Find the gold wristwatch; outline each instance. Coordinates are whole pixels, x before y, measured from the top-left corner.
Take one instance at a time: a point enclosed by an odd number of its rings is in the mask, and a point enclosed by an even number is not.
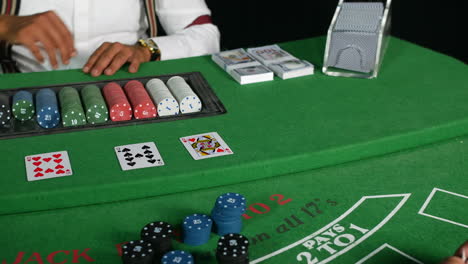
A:
[[[161,54],[160,50],[158,46],[152,39],[148,39],[144,40],[145,39],[141,39],[137,42],[143,47],[148,48],[151,53],[151,56],[150,61],[153,61],[160,60],[161,56]]]

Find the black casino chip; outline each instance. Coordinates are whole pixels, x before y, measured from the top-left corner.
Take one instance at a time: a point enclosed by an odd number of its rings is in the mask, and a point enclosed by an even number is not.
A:
[[[126,244],[122,246],[122,259],[124,264],[151,264],[154,262],[155,256],[152,243],[147,241],[141,240],[131,241]]]
[[[142,228],[141,233],[141,239],[147,241],[151,242],[153,244],[153,248],[156,258],[161,258],[165,254],[169,252],[173,249],[172,244],[172,240],[174,236],[174,231],[172,225],[162,221],[157,221],[148,224]]]
[[[232,233],[224,235],[218,241],[216,252],[216,258],[219,264],[249,264],[249,256],[248,252],[249,246],[249,240],[244,236],[240,234],[235,234]]]

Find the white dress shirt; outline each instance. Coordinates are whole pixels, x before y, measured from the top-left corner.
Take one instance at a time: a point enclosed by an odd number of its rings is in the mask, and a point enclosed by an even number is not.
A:
[[[55,11],[72,33],[74,37],[74,42],[78,55],[70,60],[70,65],[63,65],[58,54],[59,69],[69,69],[82,68],[88,59],[99,46],[105,42],[118,42],[129,45],[135,44],[140,38],[148,38],[146,32],[148,25],[145,12],[144,3],[140,0],[22,0],[19,15],[24,16],[44,12],[51,10]],[[217,27],[212,24],[195,25],[187,28],[198,16],[211,14],[204,0],[156,0],[156,11],[158,19],[166,32],[167,36],[153,38],[161,50],[161,60],[165,60],[210,54],[219,51],[220,35]],[[28,49],[23,46],[16,45],[12,47],[13,58],[17,63],[21,72],[48,71],[53,69],[48,58],[44,63],[40,64]],[[47,58],[47,53],[43,52],[43,56]]]

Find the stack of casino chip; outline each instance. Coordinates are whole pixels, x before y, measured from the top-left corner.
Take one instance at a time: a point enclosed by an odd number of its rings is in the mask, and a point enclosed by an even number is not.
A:
[[[33,96],[30,92],[26,91],[19,91],[13,96],[12,107],[12,111],[15,118],[21,121],[26,121],[31,119],[34,115],[35,111],[34,107]]]
[[[147,241],[151,242],[153,245],[153,250],[155,254],[155,258],[161,258],[163,255],[172,250],[172,240],[174,233],[173,227],[169,224],[161,221],[156,221],[158,222],[153,222],[148,224],[142,228],[141,233],[141,239]]]
[[[248,253],[249,243],[248,239],[244,235],[234,233],[230,233],[223,236],[219,239],[216,251],[216,259],[219,264],[249,264],[249,257]]]
[[[211,232],[212,228],[212,221],[209,216],[202,214],[193,214],[188,216],[184,219],[183,224],[184,240],[183,238],[184,243],[193,246],[198,246],[207,243],[210,237]]]
[[[126,121],[131,120],[132,116],[132,109],[130,104],[123,90],[120,85],[114,82],[112,82],[103,87],[103,92],[104,96],[107,103],[110,114],[111,121]]]
[[[106,122],[108,119],[108,111],[105,100],[102,95],[99,87],[95,85],[87,85],[81,90],[81,94],[83,101],[83,105],[84,103],[86,117],[88,122],[92,124],[96,124]]]
[[[227,193],[218,197],[212,210],[211,215],[212,219],[215,221],[217,234],[221,236],[230,233],[240,233],[242,228],[242,215],[246,209],[246,199],[241,194],[235,193]]]
[[[157,262],[154,262],[155,256],[154,258],[153,244],[150,242],[142,240],[136,241],[131,241],[126,244],[122,246],[122,259],[124,264],[152,264]]]
[[[44,88],[46,89],[42,89],[36,93],[36,107],[37,121],[40,126],[47,129],[56,127],[60,121],[60,114],[56,95],[54,91],[48,88]]]
[[[188,252],[180,250],[176,250],[167,253],[162,257],[161,262],[163,264],[194,264],[194,259],[192,255]]]
[[[150,80],[146,85],[146,87],[155,104],[157,105],[157,110],[158,116],[171,116],[179,114],[179,105],[177,101],[162,80],[154,78]]]
[[[11,117],[10,105],[9,96],[8,96],[4,94],[0,94],[0,127],[5,127],[10,123]]]
[[[191,88],[187,83],[184,78],[179,76],[175,76],[170,78],[167,83],[170,90],[177,100],[178,100],[180,108],[180,112],[183,114],[199,112],[202,110],[202,105],[201,101]]]
[[[61,108],[62,116],[62,123],[64,127],[76,126],[85,125],[86,123],[86,118],[78,91],[72,87],[65,87],[60,90],[59,95],[59,99]]]
[[[156,108],[146,90],[141,82],[135,80],[131,80],[125,85],[124,89],[132,105],[135,118],[138,119],[153,118],[157,116]]]

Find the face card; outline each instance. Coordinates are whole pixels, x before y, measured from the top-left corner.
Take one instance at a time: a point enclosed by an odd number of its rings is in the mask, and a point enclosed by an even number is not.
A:
[[[210,158],[221,156],[234,154],[230,148],[219,135],[219,134],[215,132],[211,132],[202,134],[179,138],[187,150],[195,160]]]
[[[55,178],[66,176],[69,176],[73,174],[70,162],[67,151],[58,151],[60,152],[55,152],[26,156],[25,161],[27,176],[27,181],[34,181]]]
[[[144,143],[135,144],[119,146],[115,147],[115,152],[121,167],[123,171],[129,170],[145,168],[152,167],[156,167],[165,165],[163,160],[154,142],[148,142]]]

